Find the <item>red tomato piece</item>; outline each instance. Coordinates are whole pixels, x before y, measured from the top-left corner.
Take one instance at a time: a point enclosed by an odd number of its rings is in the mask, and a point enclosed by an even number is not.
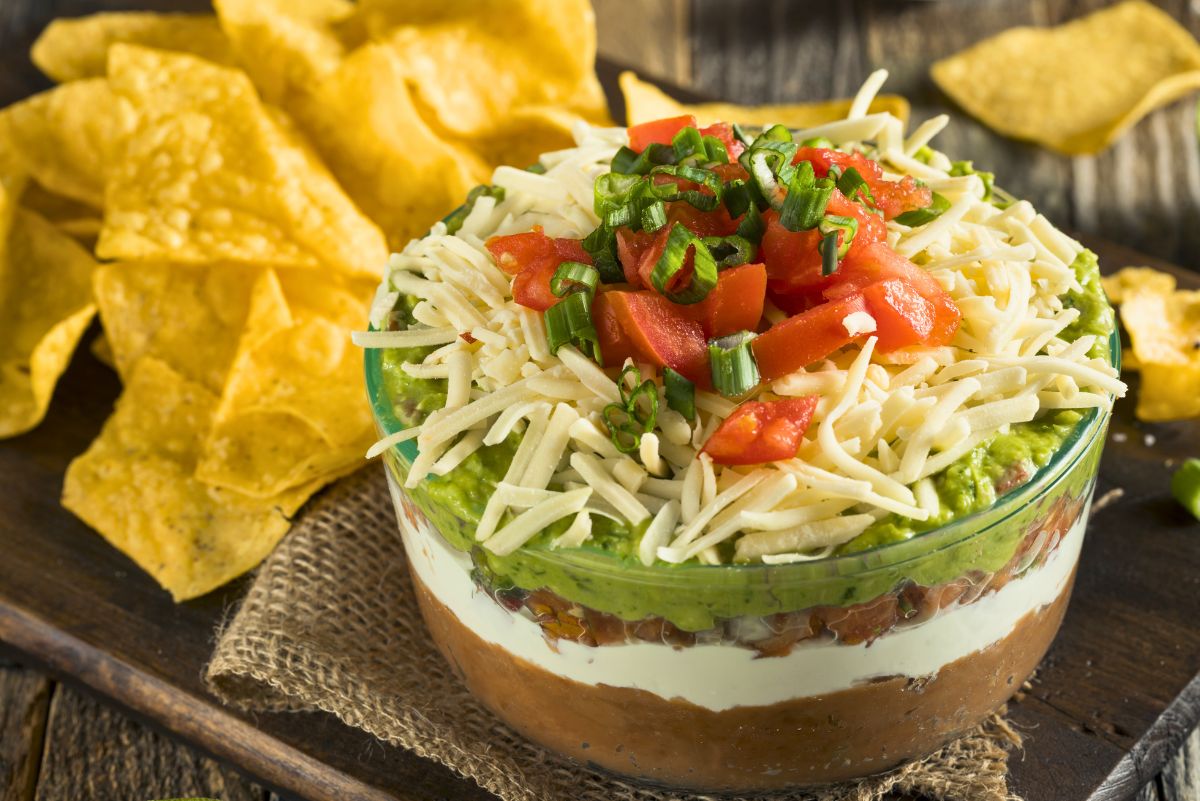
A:
[[[810,423],[818,401],[817,395],[769,401],[749,401],[741,404],[718,428],[704,445],[703,450],[717,463],[729,465],[746,465],[785,460],[793,458]]]
[[[883,212],[886,219],[891,219],[907,211],[929,206],[932,201],[932,191],[907,175],[899,182],[884,180],[880,164],[859,153],[849,153],[823,148],[799,148],[793,162],[810,161],[817,177],[826,177],[831,166],[836,165],[844,169],[855,168],[866,181],[872,193],[874,206]]]
[[[796,305],[807,307],[819,301],[822,292],[836,280],[836,276],[822,276],[822,257],[818,248],[822,236],[817,229],[794,232],[782,226],[777,212],[769,211],[763,214],[767,225],[762,242],[762,257],[766,265],[773,293],[779,295],[800,295],[799,303],[777,302],[782,308]],[[849,201],[835,188],[828,202],[826,213],[851,217],[857,221],[858,229],[845,260],[886,238],[886,225],[882,219],[858,203]]]
[[[913,286],[898,279],[888,279],[866,287],[862,293],[866,301],[869,312],[876,321],[877,348],[884,352],[929,342],[934,328],[936,315],[935,306],[920,294]]]
[[[707,342],[700,324],[681,315],[680,307],[653,292],[610,291],[601,294],[631,346],[641,360],[662,367],[668,366],[701,386],[711,386],[708,365]],[[610,341],[614,356],[619,355],[618,342]],[[601,340],[606,364],[610,363]],[[610,366],[618,365],[621,361],[613,361]]]
[[[684,127],[697,127],[697,121],[693,114],[650,121],[633,126],[627,129],[631,149],[639,153],[651,144],[655,143],[667,145],[671,144],[675,135]]]
[[[604,366],[609,367],[622,365],[628,358],[636,358],[638,354],[631,340],[626,334],[619,321],[610,296],[618,293],[613,291],[600,291],[593,302],[592,309],[592,320],[597,332]]]
[[[740,218],[736,220],[730,216],[726,207],[722,204],[712,211],[700,211],[686,201],[674,201],[667,204],[667,214],[668,224],[678,221],[699,237],[733,235],[737,230]],[[708,190],[702,190],[707,194]]]
[[[751,342],[761,377],[766,382],[783,377],[825,357],[854,340],[842,322],[851,313],[868,311],[863,295],[858,293],[821,304],[776,324]]]
[[[743,330],[756,331],[762,316],[767,283],[766,268],[761,264],[747,264],[727,269],[719,273],[717,284],[705,299],[699,303],[680,307],[682,313],[700,323],[708,340]]]
[[[636,287],[641,286],[640,267],[643,255],[655,240],[654,234],[641,231],[634,231],[627,227],[620,227],[616,233],[618,258],[620,262],[627,282]]]
[[[563,261],[574,261],[589,264],[593,261],[583,248],[580,240],[561,238],[553,239],[545,235],[539,226],[530,232],[506,236],[492,237],[485,245],[503,271],[515,275],[512,286],[513,298],[521,305],[543,311],[561,300],[550,290],[550,281],[558,267]]]
[[[724,122],[717,122],[698,130],[702,136],[712,136],[720,140],[723,144],[731,161],[736,161],[737,158],[745,149],[741,142],[734,136],[732,124]]]
[[[880,242],[850,254],[832,277],[836,279],[825,291],[825,296],[831,298],[859,293],[865,288],[882,280],[896,278],[910,285],[924,298],[932,304],[934,311],[934,324],[923,344],[935,346],[950,343],[961,321],[961,313],[953,300],[933,276],[896,252],[884,243]]]

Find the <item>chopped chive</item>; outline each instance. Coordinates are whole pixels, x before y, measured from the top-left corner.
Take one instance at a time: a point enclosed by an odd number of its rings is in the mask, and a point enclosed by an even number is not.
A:
[[[573,292],[568,294],[560,301],[545,311],[544,318],[547,330],[547,337],[550,353],[556,353],[563,345],[576,344],[585,353],[590,352],[594,360],[599,364],[603,364],[597,333],[591,317],[592,294],[585,292]]]
[[[654,232],[666,225],[667,219],[665,205],[661,200],[653,202],[642,210],[641,219],[641,224],[644,231],[650,232]]]
[[[599,274],[600,281],[604,283],[618,283],[625,280],[624,272],[617,255],[615,232],[601,225],[582,240],[582,247],[591,256],[593,263]]]
[[[600,278],[599,273],[595,267],[578,262],[567,261],[560,264],[551,278],[550,287],[553,294],[560,297],[572,292],[594,293]]]
[[[837,188],[848,200],[871,204],[875,202],[867,182],[856,168],[849,166],[837,179]]]
[[[697,303],[703,300],[717,283],[717,268],[714,260],[703,241],[681,224],[675,223],[670,230],[663,253],[653,268],[650,281],[658,291],[674,303],[685,305]],[[686,286],[678,290],[669,288],[671,284],[684,268],[689,250],[693,254],[691,275]]]
[[[780,225],[791,231],[809,230],[816,227],[821,221],[834,188],[834,182],[830,178],[816,179],[812,163],[805,161],[799,164],[788,187],[787,197],[780,211]]]
[[[736,235],[722,237],[716,236],[703,238],[703,242],[710,252],[716,264],[718,272],[728,268],[750,263],[754,259],[757,249],[755,245],[744,237]]]
[[[745,214],[752,204],[751,190],[743,179],[735,179],[724,186],[723,201],[731,218],[737,218]]]
[[[751,146],[753,141],[752,139],[739,124],[733,123],[731,127],[735,139],[747,147]]]
[[[845,257],[857,233],[858,227],[858,220],[852,217],[837,215],[826,215],[820,222],[817,227],[820,234],[824,237],[831,235],[837,236],[839,232],[843,235],[836,247],[836,255],[838,259]],[[839,241],[835,239],[835,244]]]
[[[927,224],[943,214],[950,206],[948,199],[938,193],[934,192],[930,206],[920,209],[910,210],[894,218],[896,222],[909,227],[915,227]]]
[[[711,375],[714,387],[724,397],[738,397],[757,386],[761,379],[751,347],[751,342],[755,335],[748,331],[741,331],[734,334],[709,341],[708,349]]]
[[[765,232],[765,224],[756,204],[750,204],[737,228],[736,234],[753,243],[760,243]]]
[[[838,265],[837,248],[837,232],[833,231],[825,235],[818,244],[818,250],[822,258],[822,275],[827,276],[832,275],[836,270]]]
[[[669,367],[665,367],[663,376],[665,397],[668,407],[674,410],[683,416],[690,422],[694,422],[696,417],[695,398],[695,386],[693,382]]]

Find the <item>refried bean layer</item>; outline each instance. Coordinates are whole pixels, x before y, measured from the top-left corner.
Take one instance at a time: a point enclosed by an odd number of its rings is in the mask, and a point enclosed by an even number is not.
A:
[[[561,677],[480,638],[429,592],[418,576],[412,575],[421,609],[435,643],[474,695],[508,724],[533,741],[592,766],[652,782],[707,791],[771,789],[843,780],[885,771],[910,758],[925,755],[971,727],[1010,697],[1034,670],[1060,627],[1074,580],[1074,573],[1054,602],[1023,616],[1007,636],[986,648],[945,665],[935,677],[916,679],[900,677],[883,678],[845,690],[762,706],[744,706],[716,712],[680,699],[668,700],[644,690],[581,683]]]

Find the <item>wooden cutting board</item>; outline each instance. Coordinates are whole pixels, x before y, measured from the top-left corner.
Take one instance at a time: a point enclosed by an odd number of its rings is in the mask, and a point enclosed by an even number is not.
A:
[[[116,376],[82,348],[59,386],[46,421],[35,432],[0,443],[0,645],[14,654],[99,693],[154,724],[189,741],[288,795],[319,801],[408,799],[464,801],[494,797],[440,766],[389,746],[324,714],[244,714],[225,708],[205,690],[200,679],[218,624],[246,587],[244,580],[196,601],[177,606],[128,560],[58,505],[64,467],[95,437],[120,389]],[[1125,496],[1093,516],[1081,562],[1075,592],[1062,632],[1039,671],[1033,690],[1011,709],[1012,719],[1026,737],[1026,749],[1011,760],[1014,789],[1031,801],[1073,801],[1128,798],[1156,773],[1200,719],[1200,526],[1169,498],[1171,465],[1200,453],[1200,421],[1146,426],[1133,420],[1131,398],[1118,402],[1097,488],[1097,498],[1118,487]],[[1200,276],[1107,242],[1087,240],[1107,270],[1142,263],[1176,274],[1185,286],[1200,287]],[[612,89],[617,69],[602,64],[603,83]]]

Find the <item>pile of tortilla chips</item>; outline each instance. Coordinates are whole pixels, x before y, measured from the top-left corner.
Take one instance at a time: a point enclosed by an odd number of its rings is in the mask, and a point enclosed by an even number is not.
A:
[[[1129,0],[1055,28],[1013,28],[933,65],[932,76],[941,89],[968,112],[1001,134],[1033,141],[1069,155],[1097,153],[1151,111],[1200,88],[1200,43],[1166,12],[1142,0]]]
[[[99,436],[67,471],[62,502],[155,577],[177,600],[199,596],[258,564],[287,529],[291,517],[319,486],[358,467],[374,435],[363,383],[361,354],[349,343],[348,330],[361,327],[388,254],[450,211],[500,163],[531,164],[539,152],[568,146],[574,120],[605,121],[604,103],[593,72],[594,24],[587,0],[359,0],[216,0],[216,15],[105,14],[52,23],[33,48],[34,63],[62,85],[0,111],[0,436],[18,435],[41,422],[56,383],[97,310],[104,334],[91,350],[117,369],[125,391]]]
[[[718,121],[733,122],[748,126],[782,124],[792,128],[802,129],[845,118],[850,110],[852,99],[835,100],[803,103],[748,106],[725,103],[684,104],[671,97],[654,85],[641,80],[631,71],[620,74],[619,82],[625,104],[628,125],[670,117],[693,114],[700,125],[708,125]],[[870,113],[889,112],[902,120],[907,120],[911,107],[905,98],[894,95],[876,95],[869,108]]]
[[[1145,267],[1126,267],[1114,275],[1103,279],[1103,286],[1113,303],[1118,305],[1122,322],[1131,339],[1131,348],[1125,359],[1124,368],[1138,370],[1141,378],[1136,413],[1140,419],[1148,421],[1166,421],[1200,416],[1200,290],[1177,290],[1174,276]]]

